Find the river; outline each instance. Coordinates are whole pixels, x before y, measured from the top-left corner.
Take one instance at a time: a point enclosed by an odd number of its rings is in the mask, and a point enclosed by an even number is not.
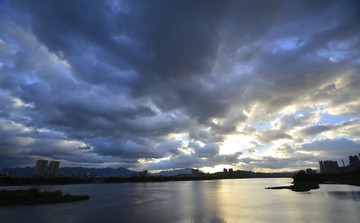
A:
[[[30,223],[69,223],[144,222],[255,222],[293,223],[330,222],[359,222],[360,216],[360,187],[344,185],[320,185],[320,189],[307,192],[295,192],[288,190],[266,190],[264,187],[289,185],[292,179],[282,178],[231,179],[199,181],[141,183],[97,184],[39,186],[39,190],[61,190],[66,193],[77,194],[86,194],[90,196],[90,200],[69,203],[33,206],[22,206],[0,207],[0,223],[7,223],[25,222]],[[26,189],[30,187],[0,187],[0,189]]]

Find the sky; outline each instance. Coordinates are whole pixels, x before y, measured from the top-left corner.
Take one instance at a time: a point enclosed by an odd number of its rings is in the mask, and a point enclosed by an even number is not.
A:
[[[136,0],[116,1],[74,0],[0,0],[0,168],[34,166],[37,159],[60,160],[61,166],[104,167],[123,167],[131,169],[156,171],[184,168],[199,168],[206,172],[220,171],[224,168],[270,172],[290,171],[308,168],[318,168],[318,160],[335,160],[348,162],[347,156],[360,154],[360,3],[356,0],[261,1],[169,0],[144,1]]]

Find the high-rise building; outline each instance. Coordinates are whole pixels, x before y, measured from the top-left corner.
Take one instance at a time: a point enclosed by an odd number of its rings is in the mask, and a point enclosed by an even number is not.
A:
[[[323,173],[335,173],[339,172],[339,167],[337,161],[332,161],[326,160],[328,161],[319,161],[320,172]]]
[[[35,170],[35,174],[38,176],[45,176],[47,172],[47,166],[48,160],[37,160]]]
[[[49,166],[48,172],[48,176],[53,177],[55,176],[58,168],[59,168],[60,162],[58,161],[50,161]]]

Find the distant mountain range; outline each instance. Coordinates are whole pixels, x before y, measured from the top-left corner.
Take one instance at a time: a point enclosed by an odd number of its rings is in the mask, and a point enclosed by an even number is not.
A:
[[[62,167],[58,169],[58,173],[60,173],[66,176],[69,176],[73,174],[86,174],[107,176],[113,175],[124,176],[130,176],[138,172],[134,171],[122,167],[114,169],[115,168],[95,168],[73,167]],[[14,168],[4,168],[0,169],[0,172],[5,173],[16,173],[22,176],[27,176],[31,175],[35,172],[35,168],[33,167],[28,166],[23,168],[18,167]],[[149,175],[158,176],[173,176],[187,174],[191,174],[191,168],[184,168],[186,169],[182,169],[167,171],[163,171],[156,173],[151,174]]]
[[[116,169],[112,168],[94,168],[72,167],[63,167],[58,169],[58,173],[61,173],[67,176],[74,174],[85,174],[89,173],[92,175],[101,175],[105,176],[114,175],[125,176],[129,176],[137,172],[133,171],[132,171],[122,167]],[[20,168],[19,167],[13,168],[6,168],[0,169],[0,172],[7,173],[16,173],[24,176],[33,174],[35,172],[35,168],[27,166],[28,167]]]
[[[186,169],[182,169],[167,171],[161,171],[157,173],[153,173],[152,175],[161,176],[174,176],[179,175],[190,174],[192,173],[191,168],[184,168]]]

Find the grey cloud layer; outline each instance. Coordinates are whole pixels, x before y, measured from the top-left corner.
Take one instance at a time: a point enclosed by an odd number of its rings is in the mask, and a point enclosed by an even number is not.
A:
[[[335,127],[324,124],[314,125],[303,117],[283,116],[284,109],[292,106],[297,110],[312,110],[317,106],[325,106],[328,114],[359,116],[359,91],[360,85],[359,64],[360,34],[358,27],[360,11],[358,1],[270,1],[45,1],[1,1],[0,32],[0,122],[5,126],[1,130],[0,159],[18,165],[24,165],[39,157],[49,157],[63,160],[70,165],[78,162],[84,165],[110,165],[152,169],[214,166],[220,164],[237,165],[244,151],[236,151],[232,154],[221,154],[221,147],[229,135],[245,131],[244,135],[254,135],[252,144],[259,148],[265,144],[281,140],[293,140],[291,146],[299,149],[308,142],[299,140],[303,136],[312,136],[333,131]],[[249,131],[251,124],[275,120],[280,116],[277,127],[257,131]],[[273,157],[265,160],[270,168],[274,158],[282,168],[284,163]],[[346,137],[355,137],[356,131],[347,131]],[[252,168],[267,166],[254,162]],[[319,143],[314,142],[314,151]]]

